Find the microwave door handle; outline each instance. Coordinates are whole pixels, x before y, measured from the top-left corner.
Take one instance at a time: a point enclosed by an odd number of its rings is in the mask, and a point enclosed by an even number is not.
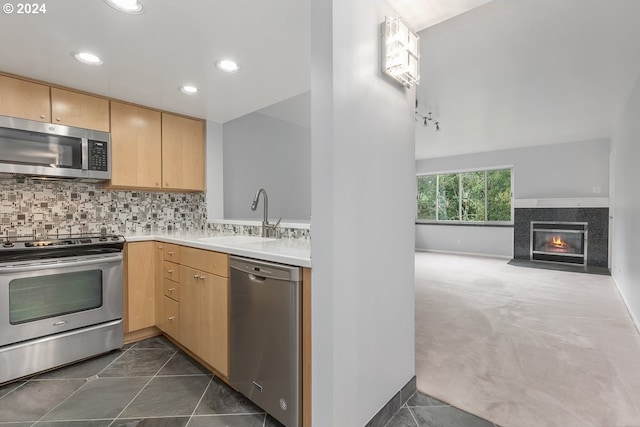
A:
[[[88,155],[89,151],[88,146],[88,139],[86,138],[81,138],[81,149],[82,153],[81,158],[82,158],[81,165],[81,169],[84,170],[88,170],[89,162]]]

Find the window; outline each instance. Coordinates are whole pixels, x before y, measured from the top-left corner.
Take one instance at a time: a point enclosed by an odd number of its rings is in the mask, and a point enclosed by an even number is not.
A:
[[[511,169],[496,169],[490,170],[432,175],[422,175],[417,177],[417,217],[419,221],[451,222],[498,223],[511,222],[512,201],[511,182]]]

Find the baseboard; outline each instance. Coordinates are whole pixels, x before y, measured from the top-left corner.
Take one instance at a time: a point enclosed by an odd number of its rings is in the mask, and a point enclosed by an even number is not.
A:
[[[509,260],[513,258],[512,256],[492,254],[480,253],[469,252],[455,251],[439,250],[431,249],[415,248],[415,252],[423,252],[438,253],[456,255],[483,257],[491,258],[504,259]]]
[[[364,427],[384,427],[388,422],[400,409],[416,391],[416,376],[413,376],[402,389],[397,392],[374,416]]]
[[[639,334],[640,334],[640,319],[639,319],[635,316],[631,310],[627,300],[624,294],[621,290],[613,275],[613,273],[611,277],[618,292],[618,293],[621,297],[627,311],[627,312],[631,318]]]
[[[124,336],[124,345],[131,343],[163,334],[157,327],[154,326],[143,329],[125,333]]]

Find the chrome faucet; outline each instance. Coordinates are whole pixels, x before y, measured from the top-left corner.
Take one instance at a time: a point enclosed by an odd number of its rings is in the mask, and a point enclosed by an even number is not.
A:
[[[260,188],[256,193],[251,205],[251,210],[256,211],[259,200],[260,193],[261,195],[262,193],[264,200],[262,228],[262,237],[269,237],[269,230],[273,230],[275,232],[276,227],[280,224],[281,218],[274,224],[269,224],[268,219],[268,198],[266,190]]]

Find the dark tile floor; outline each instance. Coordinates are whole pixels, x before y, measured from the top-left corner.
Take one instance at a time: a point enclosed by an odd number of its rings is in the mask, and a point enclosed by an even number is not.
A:
[[[400,409],[386,425],[385,427],[499,427],[492,423],[469,413],[463,411],[446,403],[433,398],[419,392],[416,392]]]
[[[44,427],[185,427],[283,427],[258,407],[236,392],[162,337],[156,337],[127,346],[121,350],[0,387],[0,426],[25,427],[29,426]],[[418,392],[414,395],[385,426],[392,427],[494,427],[493,424]]]

